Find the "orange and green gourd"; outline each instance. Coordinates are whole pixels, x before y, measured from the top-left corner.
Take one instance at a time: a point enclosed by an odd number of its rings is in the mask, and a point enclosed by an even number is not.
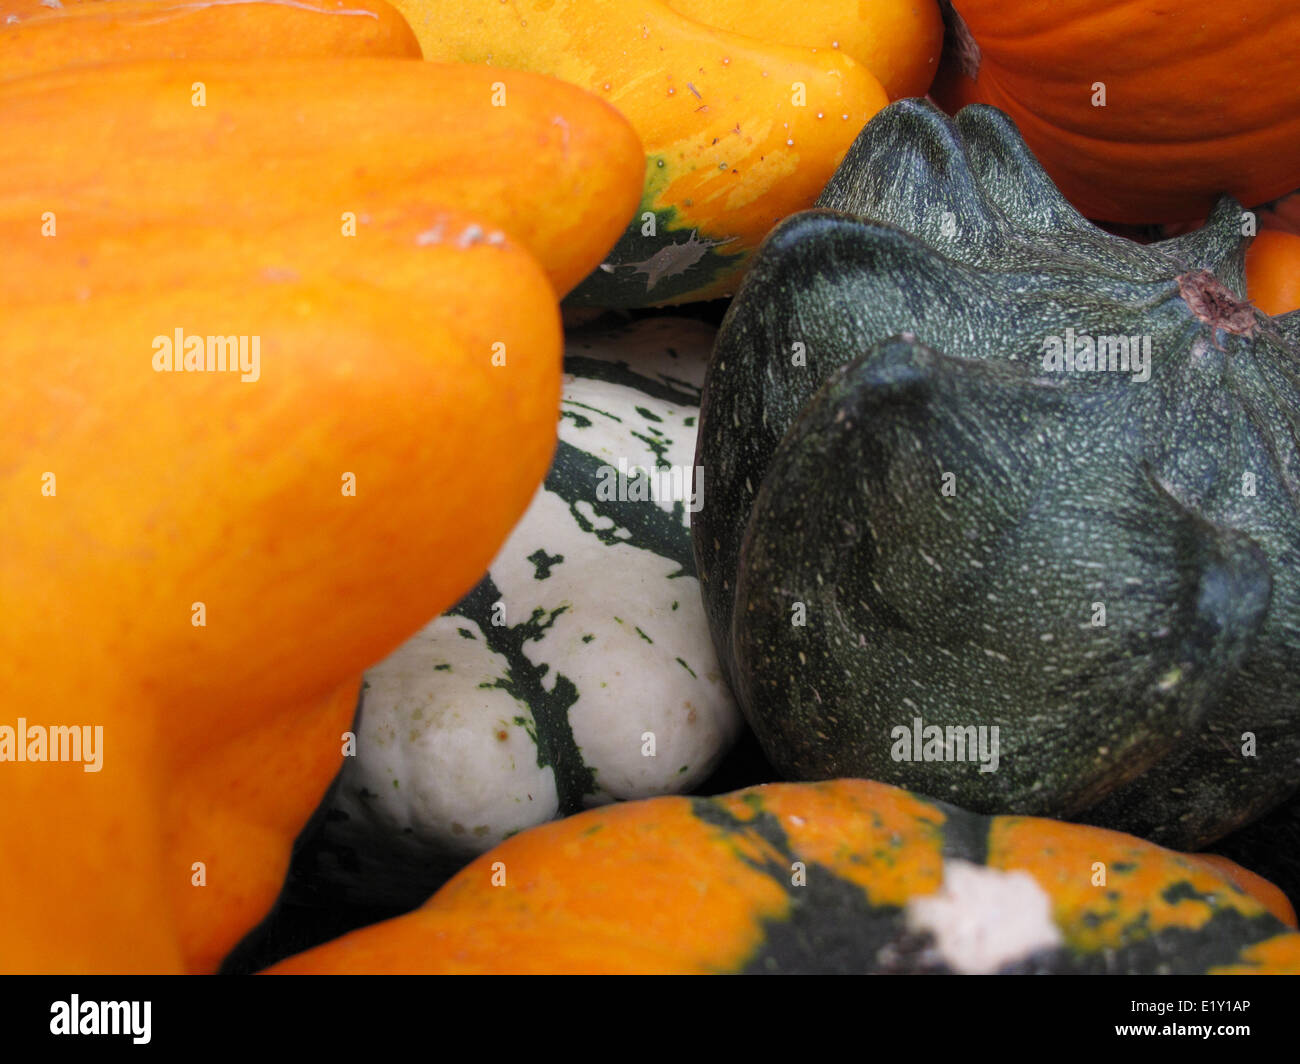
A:
[[[358,931],[277,964],[278,973],[1005,973],[1300,972],[1300,935],[1280,892],[1265,884],[1254,897],[1211,863],[1107,830],[1033,818],[981,816],[863,779],[821,783],[763,785],[716,798],[658,798],[594,810],[518,834],[470,864],[417,911]]]

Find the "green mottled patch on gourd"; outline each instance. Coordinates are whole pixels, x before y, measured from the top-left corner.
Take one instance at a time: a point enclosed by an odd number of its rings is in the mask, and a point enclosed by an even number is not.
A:
[[[671,466],[666,457],[673,441],[664,437],[652,428],[649,435],[641,433],[632,433],[633,437],[644,442],[655,457],[656,469],[667,469]]]
[[[592,412],[616,423],[621,423],[622,418],[606,410],[574,400],[565,398],[562,402],[561,416],[571,416],[577,426],[581,428],[591,427],[593,423],[590,419],[586,419],[574,414],[569,414],[566,408],[574,407]]]
[[[605,262],[565,298],[571,306],[638,307],[687,301],[693,293],[704,289],[738,268],[745,255],[724,250],[731,239],[711,239],[696,228],[684,229],[675,207],[657,208],[653,204],[667,184],[665,159],[655,156],[649,170],[642,202],[626,231],[606,257]]]
[[[598,483],[608,463],[561,440],[546,484],[547,488],[568,503],[574,519],[583,530],[608,545],[623,544],[655,552],[674,561],[679,567],[675,575],[694,576],[694,563],[689,536],[681,534],[683,503],[677,502],[671,515],[657,506],[630,500],[595,500],[592,486]],[[601,518],[609,523],[601,527],[596,524]],[[584,515],[584,509],[591,513],[591,517]]]
[[[1161,896],[1167,903],[1174,904],[1186,900],[1196,901],[1208,905],[1213,905],[1214,897],[1198,891],[1187,881],[1172,884],[1163,891]],[[1234,886],[1225,888],[1245,897],[1245,892]]]
[[[542,580],[549,578],[552,567],[564,561],[564,556],[559,554],[549,555],[544,549],[540,548],[528,556],[527,560],[533,562],[536,568],[535,579]]]
[[[692,812],[700,821],[736,840],[731,850],[736,859],[779,885],[789,904],[782,917],[761,919],[762,938],[740,970],[747,973],[876,974],[939,974],[952,972],[931,931],[920,931],[909,923],[906,909],[893,905],[872,905],[864,889],[825,866],[801,856],[777,818],[763,807],[761,796],[746,796],[747,816],[742,817],[713,799],[692,799]],[[1122,943],[1089,951],[1067,944],[1030,950],[995,969],[1002,974],[1201,974],[1213,968],[1233,964],[1252,946],[1283,932],[1283,924],[1268,912],[1250,916],[1182,884],[1167,890],[1165,901],[1186,900],[1209,906],[1214,912],[1200,927],[1169,926],[1151,929],[1149,912],[1143,911],[1122,929]],[[935,809],[943,818],[944,857],[984,865],[992,819],[936,802]],[[858,854],[852,863],[893,868],[900,850],[917,842],[896,836],[886,839],[869,854]],[[1083,912],[1078,924],[1089,929],[1116,918],[1114,913]],[[790,872],[796,860],[804,864],[803,884],[797,886]],[[871,818],[878,831],[884,826],[878,817]]]
[[[761,860],[750,856],[749,847],[736,846],[733,852],[739,861],[770,878],[786,895],[790,908],[782,918],[762,920],[763,938],[740,971],[749,974],[798,974],[868,972],[875,970],[874,961],[880,950],[906,936],[902,909],[872,906],[861,888],[818,863],[805,861],[805,884],[799,887],[792,884],[791,864],[799,860],[777,818],[763,807],[760,796],[746,795],[753,816],[739,820],[732,811],[709,799],[693,799],[692,810],[697,819],[728,834],[764,843]]]
[[[698,406],[701,395],[700,387],[689,382],[666,376],[653,378],[637,373],[624,363],[569,354],[565,360],[565,371],[585,380],[593,380],[629,388],[658,400],[682,406]],[[565,397],[562,401],[562,407],[575,406],[591,410],[595,408]],[[621,422],[621,418],[603,411],[596,411],[615,421]]]
[[[961,811],[943,818],[940,829],[942,838],[942,855],[947,859],[957,858],[979,865],[987,865],[989,854],[989,833],[991,822],[989,818]]]
[[[551,691],[547,691],[542,681],[549,666],[535,666],[522,649],[527,641],[539,639],[565,609],[560,608],[548,614],[536,610],[525,622],[513,626],[493,624],[493,605],[501,600],[501,593],[489,575],[449,612],[463,616],[477,623],[490,649],[508,661],[506,675],[484,686],[500,688],[531,709],[533,726],[529,733],[537,748],[537,765],[553,769],[561,815],[570,815],[584,809],[584,799],[598,791],[595,771],[585,764],[568,720],[568,711],[579,695],[572,682],[559,674]],[[517,717],[515,722],[528,729],[527,718]]]

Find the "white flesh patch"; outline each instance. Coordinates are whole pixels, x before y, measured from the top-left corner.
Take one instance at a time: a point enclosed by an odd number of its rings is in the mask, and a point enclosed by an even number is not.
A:
[[[1006,871],[956,859],[945,861],[943,884],[938,892],[912,899],[907,905],[906,916],[909,930],[932,933],[940,961],[960,974],[991,974],[1037,951],[1062,945],[1062,935],[1052,919],[1051,898],[1031,875],[1023,871]]]

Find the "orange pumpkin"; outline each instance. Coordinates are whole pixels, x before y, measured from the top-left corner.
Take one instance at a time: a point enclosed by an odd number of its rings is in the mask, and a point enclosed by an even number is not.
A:
[[[1143,224],[1204,218],[1220,193],[1228,192],[1247,205],[1271,200],[1300,185],[1300,8],[1290,0],[1188,0],[1177,7],[1127,0],[1064,0],[1032,5],[993,0],[951,0],[945,59],[931,94],[951,113],[970,102],[990,103],[1012,115],[1026,141],[1063,193],[1087,216],[1111,222]]]
[[[1112,831],[1034,818],[979,816],[863,779],[764,785],[713,799],[661,798],[602,808],[523,832],[468,865],[418,911],[358,931],[277,964],[270,971],[285,973],[511,972],[688,973],[755,971],[1002,971],[1101,972],[1246,970],[1300,972],[1300,936],[1215,866]]]
[[[308,56],[381,56],[421,58],[420,46],[402,16],[384,0],[244,0],[235,4],[194,3],[190,0],[114,0],[108,3],[83,3],[59,9],[41,8],[39,14],[16,15],[12,23],[0,19],[0,79],[8,80],[43,72],[112,61],[175,58],[208,59]]]
[[[1269,315],[1276,316],[1300,309],[1300,234],[1271,229],[1263,229],[1257,235],[1247,250],[1246,259],[1247,294],[1258,309]]]
[[[1271,229],[1300,234],[1300,189],[1262,206],[1257,209],[1259,228],[1264,229]]]

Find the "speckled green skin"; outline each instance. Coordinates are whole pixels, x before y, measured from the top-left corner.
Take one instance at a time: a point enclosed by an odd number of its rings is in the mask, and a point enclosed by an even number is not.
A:
[[[1001,111],[970,106],[953,121],[920,100],[891,104],[862,133],[814,210],[789,218],[768,237],[722,326],[706,384],[697,457],[709,486],[693,537],[712,634],[745,711],[775,767],[792,779],[870,776],[981,811],[1073,816],[1185,848],[1200,847],[1280,803],[1300,780],[1300,313],[1276,320],[1246,311],[1244,332],[1213,328],[1184,300],[1178,279],[1208,270],[1236,300],[1244,293],[1240,207],[1226,198],[1202,231],[1143,247],[1097,229],[1066,204]],[[1117,372],[1044,372],[1044,340],[1070,329],[1095,336],[1150,334],[1154,367],[1146,383]],[[894,761],[891,729],[917,718],[928,724],[1000,727],[998,771],[959,761]],[[1255,734],[1255,757],[1242,756],[1243,732]],[[1096,602],[1106,605],[1106,626],[1092,625]],[[1243,473],[1254,473],[1255,495],[1243,494]],[[793,344],[804,344],[806,366],[792,359]],[[801,601],[807,625],[791,624]]]

